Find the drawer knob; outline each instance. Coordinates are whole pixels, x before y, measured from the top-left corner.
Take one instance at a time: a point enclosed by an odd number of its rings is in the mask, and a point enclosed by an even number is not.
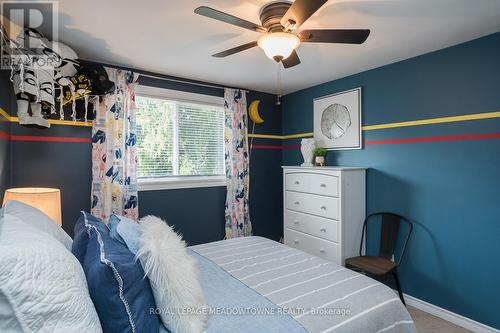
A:
[[[299,244],[299,240],[294,240],[295,245],[296,244]]]
[[[321,228],[320,231],[325,232],[326,232],[326,228]]]
[[[296,205],[300,205],[300,202],[299,201],[295,201],[294,205],[295,204]]]
[[[326,210],[328,208],[325,206],[321,206],[322,211],[323,210]]]
[[[326,252],[322,247],[320,250],[320,253],[325,253]]]
[[[299,185],[300,183],[297,179],[294,183],[294,184]]]
[[[320,186],[320,187],[325,188],[326,188],[326,184],[322,183]]]
[[[299,223],[299,221],[295,220],[293,223],[296,225],[300,224]]]

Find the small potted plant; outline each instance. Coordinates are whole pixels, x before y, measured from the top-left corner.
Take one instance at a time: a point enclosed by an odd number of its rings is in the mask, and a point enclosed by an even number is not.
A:
[[[321,166],[321,167],[325,166],[325,157],[327,153],[327,149],[326,149],[322,147],[318,147],[313,150],[313,153],[315,157],[315,166]]]

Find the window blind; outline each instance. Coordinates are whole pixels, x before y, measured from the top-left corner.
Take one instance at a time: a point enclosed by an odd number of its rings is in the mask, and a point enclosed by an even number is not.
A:
[[[137,117],[138,163],[138,178],[159,178],[177,176],[211,176],[224,174],[224,116],[223,107],[191,103],[144,96],[136,95]]]

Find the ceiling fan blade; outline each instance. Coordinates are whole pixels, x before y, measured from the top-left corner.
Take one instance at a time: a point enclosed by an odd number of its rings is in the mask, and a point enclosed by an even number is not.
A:
[[[256,41],[248,43],[220,52],[212,55],[214,57],[223,58],[221,57],[226,57],[233,54],[252,48],[257,46],[257,42]]]
[[[304,22],[308,19],[324,4],[329,0],[295,0],[280,21],[281,25],[287,30],[294,30],[301,26]]]
[[[266,32],[267,30],[263,27],[259,25],[234,16],[215,9],[205,6],[200,6],[194,10],[195,13],[210,18],[227,23],[247,29],[254,31],[261,32]]]
[[[294,50],[288,58],[282,60],[282,65],[283,63],[284,68],[289,68],[297,65],[301,63],[301,62],[295,50]]]
[[[351,29],[332,29],[330,30],[304,30],[299,33],[298,36],[302,42],[334,43],[361,44],[365,42],[371,31],[367,29]]]

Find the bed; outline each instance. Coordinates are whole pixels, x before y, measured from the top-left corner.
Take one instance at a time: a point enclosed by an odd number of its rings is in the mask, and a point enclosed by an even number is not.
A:
[[[210,311],[207,332],[323,332],[416,332],[412,319],[396,294],[388,287],[370,278],[315,256],[262,237],[246,237],[215,242],[189,247],[191,253],[197,260],[201,281]]]
[[[207,333],[356,332],[416,332],[411,318],[395,293],[383,284],[326,260],[262,237],[237,238],[189,247],[187,253],[182,239],[163,220],[153,217],[145,217],[139,225],[133,221],[109,224],[113,226],[134,226],[136,233],[130,233],[129,243],[113,239],[111,230],[98,219],[83,211],[77,222],[73,241],[64,231],[41,212],[20,202],[10,201],[0,210],[0,247],[3,257],[0,267],[0,332],[165,332],[164,326],[175,332],[193,333],[192,326],[200,333],[205,327]],[[158,271],[148,275],[141,266],[149,260],[153,260]],[[140,261],[131,250],[138,239],[148,245],[141,248]],[[209,316],[186,312],[190,309],[208,311]],[[205,301],[201,302],[194,296],[199,293]],[[169,310],[162,313],[156,313],[156,310]],[[149,258],[143,255],[150,250]]]

